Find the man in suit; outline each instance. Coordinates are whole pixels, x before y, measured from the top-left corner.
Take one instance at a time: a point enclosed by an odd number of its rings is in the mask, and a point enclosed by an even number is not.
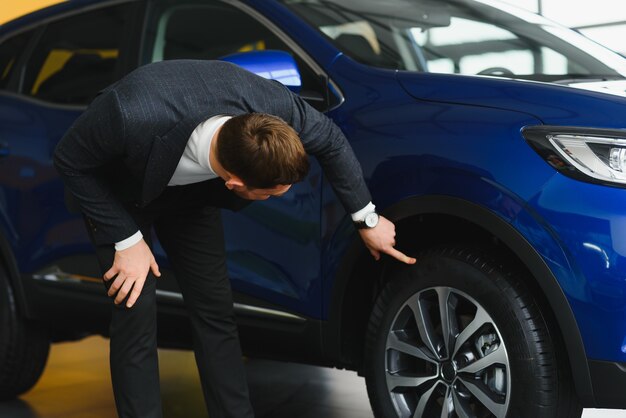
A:
[[[219,208],[239,209],[250,201],[282,195],[308,172],[307,153],[315,155],[346,210],[351,213],[366,246],[378,260],[382,251],[408,264],[416,261],[394,249],[395,225],[376,214],[356,157],[338,127],[279,83],[264,79],[226,62],[185,60],[160,62],[141,67],[103,91],[77,120],[55,148],[54,164],[81,210],[104,272],[108,295],[114,300],[110,333],[110,360],[115,400],[120,417],[161,417],[156,339],[156,278],[161,274],[150,248],[150,230],[153,226],[176,275],[191,317],[195,353],[210,418],[252,417],[236,327],[233,317],[232,297],[226,269],[224,244]]]

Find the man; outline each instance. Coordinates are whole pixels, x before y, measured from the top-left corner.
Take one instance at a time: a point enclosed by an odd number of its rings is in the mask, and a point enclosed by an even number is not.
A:
[[[225,264],[225,253],[219,208],[239,209],[251,200],[261,200],[284,194],[294,182],[302,180],[308,171],[307,153],[315,155],[344,206],[352,214],[366,246],[378,260],[382,251],[410,264],[416,261],[394,249],[394,224],[376,215],[357,160],[339,128],[279,83],[263,79],[230,63],[188,60],[159,62],[139,68],[101,93],[61,140],[55,151],[55,165],[82,211],[101,264],[109,296],[114,299],[110,336],[110,360],[115,400],[120,417],[161,417],[156,339],[156,278],[161,274],[150,248],[150,230],[153,226],[173,268],[191,317],[195,353],[210,418],[252,417],[236,327],[233,318],[232,297]]]

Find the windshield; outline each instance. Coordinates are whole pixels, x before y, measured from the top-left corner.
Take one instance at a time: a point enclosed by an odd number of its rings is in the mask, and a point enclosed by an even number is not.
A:
[[[576,32],[560,26],[535,14],[493,0],[281,0],[286,6],[325,35],[343,53],[364,64],[384,68],[426,72],[500,76],[545,81],[572,81],[578,79],[620,79],[626,76],[626,59],[592,41]]]

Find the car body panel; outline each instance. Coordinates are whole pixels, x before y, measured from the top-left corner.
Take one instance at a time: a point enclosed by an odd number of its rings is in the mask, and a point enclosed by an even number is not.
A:
[[[568,258],[570,265],[554,265],[552,269],[569,299],[577,319],[589,358],[601,360],[626,361],[624,346],[626,335],[626,285],[624,279],[624,222],[623,209],[626,202],[626,194],[623,189],[607,187],[603,189],[558,174],[546,184],[540,193],[530,201],[545,229],[558,239]]]
[[[340,58],[329,72],[346,93],[346,102],[330,114],[350,139],[352,146],[360,161],[369,187],[380,210],[412,196],[433,195],[455,196],[487,207],[511,222],[520,204],[553,175],[554,171],[527,146],[520,133],[521,127],[540,122],[526,114],[463,105],[412,100],[389,76],[390,71],[380,70],[376,76],[370,70],[365,77],[355,77],[361,66],[345,58]],[[512,161],[506,157],[511,152],[530,157],[536,164],[537,180],[529,184],[511,167]],[[332,199],[330,192],[324,194],[324,213],[342,213],[339,203]],[[324,237],[332,236],[333,231],[342,231],[349,228],[325,220],[323,232]],[[329,268],[326,296],[329,297],[338,260],[333,268]],[[334,245],[327,254],[342,254]],[[503,155],[498,165],[493,160],[499,154]],[[518,190],[520,195],[511,194],[513,189]],[[469,130],[467,126],[476,126],[475,130]],[[527,161],[520,157],[519,163]]]
[[[533,115],[546,124],[557,125],[591,126],[613,128],[626,128],[622,112],[626,102],[625,98],[594,91],[588,91],[550,83],[504,79],[493,77],[438,74],[412,74],[408,72],[399,72],[398,79],[411,95],[422,100],[440,101],[498,108],[527,113]]]
[[[319,235],[320,211],[321,168],[313,159],[309,178],[298,184],[294,185],[290,191],[279,199],[272,199],[262,202],[254,202],[242,210],[236,213],[224,209],[223,214],[229,272],[233,289],[238,292],[251,295],[277,305],[290,312],[313,318],[321,317],[320,242]]]
[[[6,214],[6,229],[10,231],[11,243],[14,249],[20,270],[29,273],[37,266],[57,257],[61,248],[75,240],[86,242],[86,233],[82,232],[63,220],[67,217],[63,200],[63,187],[51,163],[52,153],[55,145],[76,117],[81,113],[82,109],[70,109],[46,105],[37,101],[10,94],[1,94],[0,99],[0,135],[8,151],[7,155],[3,157],[0,168],[3,181],[0,187],[5,197],[3,208]]]

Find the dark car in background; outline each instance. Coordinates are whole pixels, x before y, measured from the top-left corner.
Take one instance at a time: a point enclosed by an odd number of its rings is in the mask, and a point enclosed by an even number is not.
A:
[[[584,407],[626,408],[626,59],[573,32],[535,15],[492,0],[128,0],[110,1],[72,0],[17,19],[0,27],[0,399],[10,399],[32,388],[44,368],[50,344],[95,334],[107,335],[110,303],[103,290],[100,272],[79,214],[66,209],[63,186],[51,163],[55,144],[98,91],[139,66],[155,61],[177,59],[224,59],[284,83],[342,127],[360,161],[378,210],[396,223],[398,248],[417,257],[416,266],[406,266],[387,258],[376,263],[367,252],[315,160],[308,178],[281,198],[253,204],[237,214],[224,212],[229,269],[243,348],[247,355],[350,369],[364,375],[376,417],[577,417]],[[164,274],[158,282],[159,345],[165,347],[190,348],[191,336],[181,294],[157,240],[154,251]]]

